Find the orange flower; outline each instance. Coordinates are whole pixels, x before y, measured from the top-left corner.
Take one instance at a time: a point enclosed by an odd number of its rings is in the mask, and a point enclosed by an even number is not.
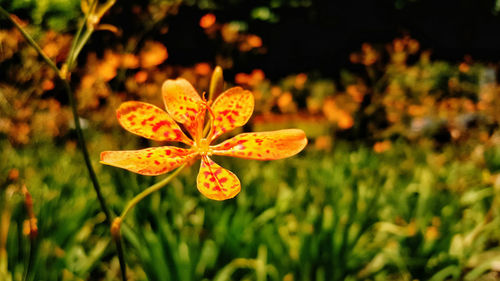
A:
[[[374,144],[373,149],[376,153],[382,153],[390,149],[391,147],[391,142],[388,140],[384,140],[386,141],[377,142]]]
[[[252,34],[251,34],[247,36],[247,42],[249,46],[253,48],[257,48],[262,47],[262,40],[259,36]]]
[[[203,63],[197,63],[194,68],[196,73],[202,76],[206,76],[210,74],[211,70],[211,68],[209,64],[205,62],[201,62]]]
[[[168,54],[167,49],[162,43],[154,41],[147,41],[144,46],[139,55],[141,67],[145,68],[149,68],[160,64],[164,62],[168,58]]]
[[[223,200],[232,198],[240,192],[241,186],[239,179],[231,172],[221,167],[209,158],[213,155],[221,155],[260,160],[271,160],[289,157],[298,153],[308,144],[304,131],[297,129],[291,129],[265,132],[243,133],[216,145],[211,145],[215,139],[224,133],[244,125],[249,120],[254,108],[254,99],[252,93],[239,87],[234,87],[225,91],[209,107],[207,102],[199,96],[193,87],[187,80],[180,78],[176,80],[167,80],[162,87],[162,93],[167,112],[153,105],[141,102],[131,101],[123,103],[117,110],[117,117],[120,124],[127,130],[140,136],[159,141],[174,141],[183,142],[191,147],[186,149],[172,146],[166,146],[130,151],[106,151],[101,153],[101,163],[121,168],[144,175],[159,175],[170,171],[196,158],[201,157],[201,166],[197,179],[197,188],[202,194],[211,199],[218,200]],[[211,117],[211,129],[207,136],[203,136],[204,119],[207,109]],[[186,136],[176,122],[183,124],[191,138]]]
[[[205,28],[205,29],[210,27],[214,25],[216,21],[216,16],[210,12],[202,17],[201,18],[199,22],[200,27]]]

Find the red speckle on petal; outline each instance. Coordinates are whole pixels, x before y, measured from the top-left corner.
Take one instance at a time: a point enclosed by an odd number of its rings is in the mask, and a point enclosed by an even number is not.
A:
[[[162,121],[161,121],[155,124],[152,129],[153,131],[154,132],[155,132],[161,127],[165,125],[170,125],[170,123],[168,121],[164,120]]]
[[[228,179],[225,177],[222,178],[218,180],[220,181],[218,182],[222,183],[226,182]]]
[[[182,140],[182,131],[181,131],[177,129],[175,131],[174,129],[175,136],[176,134],[176,139],[180,140],[181,138]]]
[[[157,165],[160,165],[160,162],[157,160],[156,160],[153,162]]]

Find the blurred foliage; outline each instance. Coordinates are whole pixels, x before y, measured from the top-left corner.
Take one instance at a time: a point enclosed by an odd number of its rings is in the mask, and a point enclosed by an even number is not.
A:
[[[498,194],[500,190],[500,174],[484,166],[485,160],[498,167],[499,149],[484,145],[467,150],[447,145],[441,154],[423,146],[416,148],[401,142],[394,143],[389,150],[380,154],[365,146],[356,147],[339,141],[328,154],[315,151],[312,146],[303,156],[288,160],[265,162],[221,159],[224,165],[239,174],[245,190],[235,199],[224,203],[208,200],[199,195],[194,182],[196,167],[185,172],[169,186],[140,204],[124,226],[130,278],[136,280],[168,280],[406,280],[433,280],[498,278],[497,264],[500,238]],[[17,247],[29,240],[23,227],[25,217],[21,196],[7,190],[15,190],[22,182],[30,187],[39,224],[39,234],[35,254],[34,276],[46,280],[58,279],[65,280],[114,280],[120,272],[103,224],[104,218],[89,187],[89,181],[80,165],[71,165],[80,161],[73,142],[55,148],[49,141],[18,150],[2,149],[2,157],[9,160],[18,174],[4,182],[5,194],[17,200],[9,200],[12,219],[7,240],[8,268],[16,281],[22,273],[28,249]],[[100,167],[99,172],[106,198],[116,211],[122,210],[127,200],[152,183],[153,179],[106,167]],[[125,147],[134,147],[136,137],[98,134],[92,137],[91,151],[100,151],[115,145],[118,138]],[[64,175],[53,173],[64,169]]]
[[[220,159],[222,163],[240,176],[244,191],[233,200],[221,202],[205,200],[194,187],[195,169],[186,171],[169,186],[138,205],[123,227],[130,280],[494,280],[499,278],[500,115],[498,64],[474,61],[470,56],[458,63],[433,60],[431,51],[422,49],[418,41],[406,35],[382,45],[366,43],[349,56],[351,65],[334,78],[315,73],[296,73],[271,81],[261,69],[237,72],[234,57],[264,54],[267,48],[265,40],[250,30],[246,21],[218,18],[217,10],[224,1],[153,1],[120,7],[121,11],[111,10],[109,16],[124,15],[137,27],[130,31],[103,18],[102,31],[85,47],[72,80],[86,134],[90,139],[90,151],[107,199],[116,214],[123,209],[127,201],[156,180],[97,164],[99,151],[113,149],[135,149],[151,145],[119,128],[114,111],[125,100],[140,100],[162,106],[160,91],[164,79],[184,77],[195,85],[199,92],[206,91],[215,64],[235,73],[227,77],[228,86],[239,85],[252,91],[256,100],[255,115],[244,129],[265,130],[298,126],[306,131],[310,144],[303,155],[285,161],[263,162]],[[41,62],[15,29],[4,25],[0,31],[0,173],[0,235],[0,280],[21,280],[28,264],[37,280],[117,280],[119,266],[101,213],[78,154],[68,102],[53,71]],[[79,2],[13,0],[0,3],[31,21],[22,22],[36,37],[44,52],[59,65],[65,61],[80,12]],[[193,24],[217,50],[215,57],[186,65],[170,64],[174,56],[161,36],[169,33],[172,22],[164,22],[165,18],[178,13],[180,5],[197,5],[200,9],[199,21]],[[280,20],[274,9],[281,6],[299,7],[311,5],[312,1],[276,1],[256,4],[249,12],[252,18],[274,23]],[[29,215],[28,193],[32,198],[36,221]],[[32,238],[34,224],[39,234]],[[241,1],[227,1],[235,5]]]
[[[55,30],[61,31],[67,29],[67,27],[73,25],[80,15],[80,0],[0,0],[0,5],[13,13],[20,14],[28,13],[34,24],[40,26],[42,25]]]

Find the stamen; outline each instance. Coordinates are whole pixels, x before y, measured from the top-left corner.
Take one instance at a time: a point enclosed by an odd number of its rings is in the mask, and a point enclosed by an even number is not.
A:
[[[213,135],[214,129],[214,125],[215,115],[213,111],[210,106],[211,101],[205,102],[207,101],[203,101],[203,103],[205,107],[209,113],[210,117],[210,123],[206,125],[205,129],[204,129],[203,133],[204,137],[208,133],[208,137],[205,139],[209,139],[207,140],[211,141],[211,136]],[[209,128],[209,131],[210,132],[206,132],[208,128]]]

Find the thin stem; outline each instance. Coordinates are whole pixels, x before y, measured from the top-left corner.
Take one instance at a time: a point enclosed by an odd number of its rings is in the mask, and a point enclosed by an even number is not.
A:
[[[34,40],[23,28],[4,8],[0,6],[0,14],[1,14],[10,20],[16,28],[20,31],[23,36],[28,42],[37,52],[42,58],[58,75],[60,78],[60,73],[61,73],[59,69],[55,64],[43,51],[40,47]]]
[[[162,188],[167,184],[175,177],[179,174],[179,173],[186,165],[187,164],[183,164],[167,177],[159,182],[149,187],[137,195],[130,201],[129,202],[121,214],[119,218],[123,221],[127,215],[132,208],[139,202],[152,193]]]
[[[62,81],[69,100],[75,125],[77,136],[88,172],[98,199],[102,211],[104,212],[107,224],[111,226],[111,215],[103,196],[101,190],[96,174],[92,166],[87,148],[80,121],[78,115],[76,101],[75,99],[69,83],[69,75],[65,72],[64,74],[47,55],[43,51],[33,39],[10,15],[7,11],[0,6],[0,13],[8,18],[21,33],[28,42],[37,52],[48,65],[56,72],[58,77]],[[73,44],[66,62],[68,67],[67,70],[69,72],[78,55],[94,30],[94,28],[88,28],[82,38],[78,43]],[[120,262],[120,266],[123,280],[126,281],[126,268],[123,250],[121,246],[121,241],[117,241],[117,251]],[[74,42],[79,39],[83,26],[83,24],[78,32]],[[94,0],[93,4],[98,2]],[[85,18],[87,20],[88,13]]]
[[[34,251],[36,240],[35,242],[36,238],[34,239],[33,239],[30,238],[30,247],[28,257],[28,263],[25,269],[23,276],[23,281],[26,281],[31,280],[30,276],[32,265],[33,267],[34,257],[35,259]]]
[[[106,221],[109,225],[111,222],[111,216],[103,197],[101,191],[95,172],[92,166],[83,134],[77,111],[76,102],[69,83],[65,77],[61,75],[61,72],[51,59],[45,55],[43,51],[33,39],[10,15],[6,10],[0,7],[0,13],[7,17],[22,34],[29,43],[38,53],[50,67],[54,69],[63,83],[65,89],[72,109],[73,117],[77,134],[78,140],[80,144],[82,153],[92,182],[102,209],[106,216]]]
[[[182,169],[186,166],[186,162],[178,168],[172,173],[167,177],[159,182],[149,187],[142,192],[135,196],[127,205],[120,216],[114,219],[111,225],[111,229],[110,230],[118,252],[119,261],[121,270],[122,279],[126,281],[126,266],[122,244],[120,230],[121,232],[121,223],[126,217],[130,210],[142,200],[149,195],[154,192],[162,188],[170,182],[173,178],[177,176]]]
[[[77,53],[75,57],[75,49],[76,47],[82,32],[84,28],[87,24],[86,25],[89,16],[97,4],[97,0],[93,0],[89,7],[89,9],[85,14],[85,16],[78,30],[73,39],[69,53],[67,58],[66,63],[68,66],[68,71],[70,72],[72,68],[74,62],[75,60],[78,55]]]
[[[90,28],[88,27],[85,31],[85,32],[77,44],[75,44],[75,47],[71,57],[72,58],[68,57],[67,66],[68,64],[68,70],[69,72],[72,68],[79,54],[83,48],[84,46],[88,41],[90,37],[94,30],[94,28]]]
[[[120,269],[122,280],[127,280],[126,273],[126,265],[123,248],[122,245],[121,237],[118,237],[118,239],[114,239],[118,254]]]
[[[72,111],[78,140],[80,144],[85,163],[95,191],[102,210],[105,214],[106,222],[109,226],[111,223],[111,216],[108,208],[104,198],[102,195],[101,188],[91,162],[82,130],[80,121],[78,116],[76,102],[74,97],[69,83],[67,80],[63,80],[64,87],[67,93]]]

